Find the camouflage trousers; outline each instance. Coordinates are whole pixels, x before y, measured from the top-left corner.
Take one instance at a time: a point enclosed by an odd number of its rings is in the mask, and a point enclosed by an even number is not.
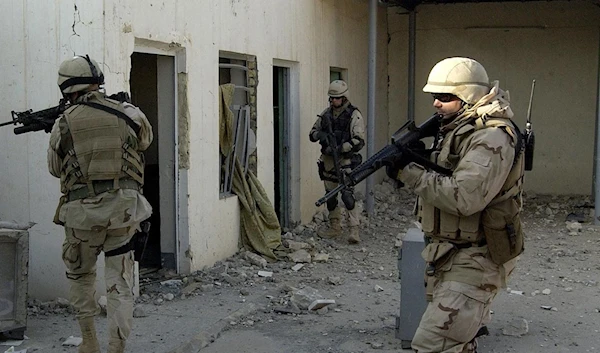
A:
[[[481,327],[486,325],[491,321],[490,306],[499,289],[506,287],[506,283],[516,264],[517,259],[513,259],[502,265],[497,265],[489,259],[487,246],[461,249],[444,262],[438,265],[434,276],[426,276],[428,293],[431,287],[431,299],[421,320],[412,342],[412,348],[419,353],[471,353],[476,351],[476,344],[475,337]],[[436,245],[431,243],[428,247]]]
[[[116,229],[88,230],[82,230],[65,227],[66,238],[63,244],[62,258],[67,268],[66,274],[70,284],[70,300],[75,309],[77,319],[92,317],[100,313],[100,309],[95,298],[96,262],[99,254],[103,251],[111,251],[127,244],[131,239],[137,227],[129,227]],[[105,258],[105,276],[107,296],[107,312],[109,335],[109,340],[126,340],[130,333],[133,319],[134,254],[132,250],[122,254]]]
[[[412,348],[419,353],[475,353],[476,344],[474,339],[479,329],[490,321],[490,306],[497,293],[482,290],[472,285],[453,281],[439,282],[434,291],[433,301],[429,303],[419,325],[412,342]]]
[[[356,205],[352,210],[348,210],[347,215],[348,213],[348,226],[356,226],[360,225],[360,209],[358,206],[358,201],[356,201]],[[338,206],[333,210],[329,212],[329,219],[341,219],[341,210],[338,202]],[[328,192],[332,190],[339,185],[338,183],[329,181],[324,181],[326,192]]]

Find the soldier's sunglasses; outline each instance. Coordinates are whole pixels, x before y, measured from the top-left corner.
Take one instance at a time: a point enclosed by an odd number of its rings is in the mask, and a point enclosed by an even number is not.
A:
[[[445,93],[439,94],[433,93],[432,95],[434,100],[438,100],[443,103],[447,103],[453,101],[458,100],[458,97],[452,94]]]

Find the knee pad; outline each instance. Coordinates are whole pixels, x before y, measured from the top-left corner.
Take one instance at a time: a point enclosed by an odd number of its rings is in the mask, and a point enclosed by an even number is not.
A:
[[[337,207],[338,203],[337,197],[332,197],[331,199],[327,200],[327,208],[329,212],[333,211]]]
[[[355,199],[352,190],[344,190],[341,197],[343,202],[346,207],[347,210],[353,210],[355,207]]]

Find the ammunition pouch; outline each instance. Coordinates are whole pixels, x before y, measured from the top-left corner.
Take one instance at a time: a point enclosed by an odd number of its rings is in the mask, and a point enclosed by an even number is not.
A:
[[[67,202],[69,202],[90,197],[90,195],[97,195],[111,190],[126,189],[141,190],[140,184],[136,181],[132,179],[119,179],[116,188],[114,180],[99,180],[91,182],[93,190],[89,190],[89,186],[85,185],[84,187],[69,191],[66,195]]]
[[[489,256],[494,263],[501,265],[513,259],[519,255],[524,251],[524,237],[520,217],[519,207],[517,202],[513,197],[502,202],[489,206],[483,211],[482,218],[483,229],[489,252]]]

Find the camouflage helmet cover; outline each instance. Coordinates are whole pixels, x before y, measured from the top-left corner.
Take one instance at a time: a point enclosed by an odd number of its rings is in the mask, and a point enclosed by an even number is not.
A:
[[[97,62],[87,56],[76,56],[62,62],[58,71],[58,78],[57,82],[60,88],[63,93],[70,93],[87,90],[91,85],[96,84],[100,85],[104,84],[104,76]]]
[[[349,95],[348,86],[346,82],[342,80],[335,80],[330,83],[328,91],[328,95],[335,98],[344,97],[348,98]]]
[[[432,69],[430,73],[426,84],[423,89],[424,92],[433,93],[448,93],[456,96],[468,104],[474,104],[490,91],[489,79],[485,68],[477,61],[469,58],[461,57],[451,57],[438,62]]]

